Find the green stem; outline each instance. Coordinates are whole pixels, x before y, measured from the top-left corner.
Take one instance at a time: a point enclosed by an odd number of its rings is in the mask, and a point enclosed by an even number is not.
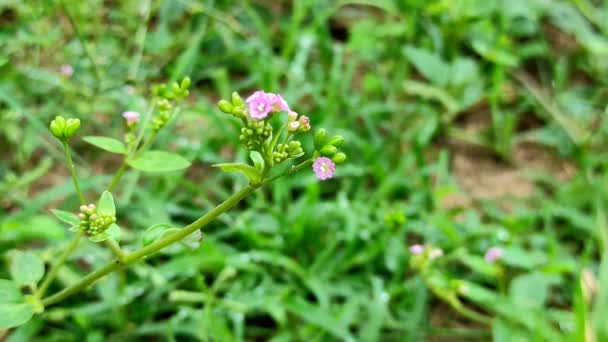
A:
[[[108,248],[110,248],[115,255],[117,257],[119,261],[123,262],[125,259],[125,252],[122,250],[117,242],[111,238],[108,239],[104,241],[104,242]]]
[[[36,294],[41,299],[43,295],[57,275],[61,266],[65,263],[67,259],[75,249],[80,241],[84,233],[80,230],[74,237],[70,243],[53,266],[45,279],[39,288]]]
[[[143,54],[145,40],[147,32],[149,17],[150,17],[151,7],[150,0],[147,0],[143,5],[145,9],[145,14],[144,14],[139,28],[136,34],[136,51],[133,58],[132,63],[129,69],[128,78],[134,81],[137,79],[137,75],[142,58]]]
[[[197,230],[201,229],[220,215],[233,207],[243,199],[256,190],[260,186],[247,185],[242,189],[203,216],[179,231],[169,235],[124,257],[122,261],[117,259],[109,263],[97,270],[87,275],[75,284],[66,288],[59,292],[42,300],[43,305],[46,307],[61,301],[70,296],[81,291],[104,276],[123,267],[134,263],[156,252],[165,247],[181,240]]]
[[[113,178],[110,185],[109,184],[108,191],[112,193],[114,189],[120,180],[126,170],[127,166],[127,163],[125,158],[120,168],[118,169]]]
[[[63,145],[66,159],[68,163],[68,168],[70,169],[71,175],[77,195],[78,195],[81,205],[86,205],[86,202],[82,194],[78,181],[74,165],[69,148],[69,147],[66,141],[63,141]]]

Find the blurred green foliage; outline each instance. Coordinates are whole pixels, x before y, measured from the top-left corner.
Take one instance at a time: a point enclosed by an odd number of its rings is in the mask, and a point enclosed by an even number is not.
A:
[[[0,278],[8,279],[15,248],[35,250],[48,264],[72,234],[50,215],[49,209],[76,210],[78,203],[62,161],[62,151],[46,127],[58,113],[81,118],[83,135],[122,136],[121,111],[144,111],[150,85],[191,75],[193,92],[174,129],[161,132],[158,141],[194,163],[187,172],[142,178],[130,171],[115,199],[127,249],[136,247],[145,228],[162,222],[177,227],[192,221],[244,183],[242,178],[214,171],[209,165],[248,157],[237,147],[238,131],[213,105],[236,89],[244,94],[259,88],[280,93],[313,123],[336,130],[346,138],[349,160],[330,182],[318,183],[310,171],[277,182],[205,228],[203,243],[194,250],[175,248],[102,280],[96,286],[53,307],[20,328],[6,333],[8,341],[79,341],[124,340],[421,341],[435,338],[508,341],[581,341],[607,341],[608,289],[607,152],[608,2],[588,0],[441,0],[163,1],[0,1],[0,195]],[[84,192],[101,193],[121,159],[95,149],[76,137],[72,138]],[[110,258],[109,252],[88,242],[79,248],[59,275],[58,283],[68,285]],[[447,255],[438,260],[425,281],[409,266],[408,245],[421,240],[442,248]],[[488,327],[459,315],[435,290],[450,291],[466,306],[495,318]],[[528,187],[523,196],[511,196],[515,184],[499,170],[515,171]],[[506,250],[499,264],[486,264],[482,254],[496,244]],[[473,157],[467,172],[456,172],[463,144]],[[545,151],[521,160],[529,145]],[[488,176],[483,169],[489,159],[498,171]],[[72,66],[73,74],[61,72],[64,65]],[[551,162],[535,166],[549,154]]]

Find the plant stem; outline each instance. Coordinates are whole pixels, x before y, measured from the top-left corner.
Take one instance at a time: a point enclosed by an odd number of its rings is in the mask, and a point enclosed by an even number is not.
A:
[[[61,301],[66,298],[84,289],[99,279],[106,275],[127,265],[137,262],[145,257],[154,253],[167,246],[179,241],[193,232],[202,228],[208,224],[220,215],[233,207],[243,199],[260,187],[260,186],[247,185],[242,189],[203,216],[179,231],[169,235],[124,257],[122,261],[117,259],[90,273],[75,284],[66,288],[59,292],[42,300],[43,305],[46,307]]]
[[[63,141],[63,145],[66,159],[68,163],[68,168],[70,169],[71,175],[77,195],[78,195],[81,205],[86,205],[86,202],[82,194],[78,181],[74,165],[69,148],[69,147],[66,141]]]
[[[119,260],[119,261],[124,262],[125,256],[125,252],[122,250],[117,242],[111,238],[108,239],[104,241],[104,242],[108,248],[110,248]]]
[[[70,254],[74,251],[81,239],[84,233],[83,231],[80,231],[72,240],[57,261],[52,267],[50,271],[45,279],[39,288],[36,294],[40,299],[57,275],[60,268],[66,261]]]
[[[110,185],[109,184],[108,191],[112,193],[114,189],[120,180],[126,170],[127,166],[127,163],[125,158],[120,168],[118,169],[113,178]]]

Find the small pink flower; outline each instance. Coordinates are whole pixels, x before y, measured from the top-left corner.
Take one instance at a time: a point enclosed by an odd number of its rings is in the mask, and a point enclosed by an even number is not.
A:
[[[71,77],[74,73],[74,69],[71,65],[67,64],[63,64],[60,68],[60,73],[65,76],[67,77]]]
[[[484,258],[487,262],[492,263],[502,258],[504,254],[504,250],[502,248],[498,247],[490,247],[486,252]]]
[[[321,180],[325,180],[330,178],[334,176],[335,170],[335,165],[329,158],[323,157],[318,157],[313,164],[313,170],[318,178]]]
[[[290,112],[289,106],[282,96],[277,94],[271,93],[267,93],[261,90],[258,90],[248,97],[245,102],[249,105],[249,114],[252,118],[260,120],[265,118],[272,112],[277,112],[281,111]]]
[[[263,91],[260,90],[255,92],[245,100],[249,107],[249,114],[252,118],[260,120],[266,118],[273,108],[274,100],[273,96],[271,96]]]
[[[126,119],[127,123],[128,124],[132,124],[138,121],[140,117],[140,115],[138,112],[132,111],[126,111],[122,113],[123,118]]]
[[[412,255],[418,255],[424,252],[424,246],[420,244],[415,244],[411,246],[410,245],[409,249]]]

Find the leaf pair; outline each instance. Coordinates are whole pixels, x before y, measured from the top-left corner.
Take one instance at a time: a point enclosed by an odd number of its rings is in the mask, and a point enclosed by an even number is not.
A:
[[[187,168],[192,164],[189,161],[177,154],[164,151],[153,150],[149,151],[146,151],[134,158],[127,161],[129,165],[135,169],[146,172],[166,172],[175,171]],[[127,155],[128,153],[127,147],[120,141],[112,138],[100,136],[87,136],[82,139],[87,142],[106,151],[118,154]]]

